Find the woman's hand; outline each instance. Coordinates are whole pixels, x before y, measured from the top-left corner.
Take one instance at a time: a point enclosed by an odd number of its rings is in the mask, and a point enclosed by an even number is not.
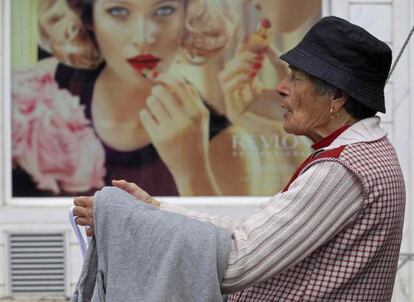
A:
[[[187,176],[195,172],[202,162],[206,161],[208,154],[208,142],[209,112],[205,106],[196,90],[189,84],[178,78],[168,74],[163,74],[156,78],[156,84],[152,90],[151,94],[147,99],[147,109],[142,110],[140,116],[142,122],[145,129],[148,133],[161,158],[168,167],[173,175],[179,177]]]
[[[93,197],[91,196],[79,196],[81,197],[76,197],[74,200],[73,216],[76,216],[75,221],[78,225],[85,226],[86,226],[86,232],[87,236],[94,236],[94,231],[93,208]]]
[[[74,201],[73,215],[77,224],[81,226],[86,226],[86,232],[87,236],[94,236],[94,230],[93,207],[93,196],[81,196],[75,198]],[[134,183],[128,182],[124,180],[113,180],[112,183],[114,186],[119,188],[134,196],[137,199],[143,202],[159,208],[160,206],[160,202],[156,200]]]
[[[147,108],[141,111],[140,119],[152,142],[164,162],[173,176],[179,191],[180,195],[215,195],[220,193],[211,170],[209,155],[209,112],[195,88],[180,78],[167,74],[163,74],[156,78],[156,84],[147,100]]]
[[[232,122],[236,122],[240,116],[244,113],[250,103],[256,96],[259,91],[257,89],[260,84],[255,77],[261,69],[264,57],[263,53],[259,54],[248,50],[244,50],[237,53],[235,57],[226,63],[224,70],[219,75],[220,83],[223,91],[225,102],[226,113],[228,117]]]
[[[137,185],[135,183],[124,181],[126,180],[113,180],[111,184],[125,191],[133,196],[137,199],[143,202],[148,204],[159,208],[160,207],[160,203],[159,201],[155,199]]]
[[[268,58],[276,73],[278,79],[282,79],[287,75],[288,71],[287,65],[279,59],[279,55],[277,49],[270,43],[263,53],[258,54],[242,48],[238,51],[235,57],[227,63],[224,69],[219,75],[220,82],[224,95],[227,117],[234,123],[239,124],[241,118],[247,110],[251,102],[262,98],[266,99],[270,95],[276,98],[277,96],[273,88],[271,89],[263,87],[262,83],[256,77],[262,66],[264,58]]]

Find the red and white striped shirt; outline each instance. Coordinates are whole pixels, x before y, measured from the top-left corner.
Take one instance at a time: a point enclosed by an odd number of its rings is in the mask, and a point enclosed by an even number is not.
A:
[[[232,243],[228,265],[222,285],[223,293],[232,293],[228,301],[390,301],[393,287],[400,246],[404,214],[405,195],[403,178],[395,152],[379,125],[380,119],[376,117],[360,121],[341,133],[327,146],[314,152],[314,156],[305,164],[286,190],[274,196],[249,218],[242,220],[197,213],[171,205],[162,205],[164,209],[180,213],[230,229],[232,233]]]

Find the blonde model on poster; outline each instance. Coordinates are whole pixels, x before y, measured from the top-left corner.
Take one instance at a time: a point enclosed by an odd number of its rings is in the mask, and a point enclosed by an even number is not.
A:
[[[33,69],[50,71],[61,88],[68,89],[70,93],[80,97],[80,102],[85,108],[86,117],[90,119],[95,133],[105,149],[105,183],[110,184],[110,180],[121,178],[136,182],[154,195],[249,195],[251,184],[248,169],[249,161],[246,157],[232,157],[232,139],[235,132],[227,119],[216,112],[199,94],[188,81],[168,72],[171,63],[178,52],[184,53],[189,60],[197,63],[214,56],[224,49],[232,35],[232,18],[223,8],[223,3],[210,0],[127,0],[123,1],[111,0],[82,1],[41,0],[39,13],[40,35],[43,48],[48,50],[54,57],[40,61]],[[30,186],[22,186],[21,173],[14,173],[14,195],[32,196],[37,194],[30,191]]]
[[[265,64],[271,64],[275,80],[285,78],[288,71],[287,65],[279,59],[278,45],[274,45],[273,39],[275,35],[297,30],[301,25],[319,12],[320,6],[320,0],[297,0],[293,1],[271,0],[251,0],[247,1],[261,12],[262,18],[254,32],[245,38],[232,59],[228,61],[219,76],[221,86],[223,93],[227,117],[236,125],[246,130],[256,143],[261,155],[261,186],[259,190],[263,194],[271,194],[282,188],[289,179],[297,165],[301,162],[308,151],[308,142],[298,137],[294,137],[285,133],[282,126],[283,120],[282,116],[283,110],[280,106],[280,96],[276,92],[276,80],[273,87],[266,87],[259,79],[259,75],[269,77],[269,73],[260,75]],[[268,78],[266,82],[272,82]]]

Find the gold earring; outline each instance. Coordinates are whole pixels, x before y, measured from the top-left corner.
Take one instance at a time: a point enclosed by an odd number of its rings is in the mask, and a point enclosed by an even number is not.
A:
[[[334,109],[332,106],[329,113],[330,114],[330,118],[333,120],[337,118],[338,117],[338,113],[336,113],[335,114]]]

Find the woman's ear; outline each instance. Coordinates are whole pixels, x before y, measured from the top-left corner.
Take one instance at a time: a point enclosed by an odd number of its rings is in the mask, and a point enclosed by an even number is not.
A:
[[[335,112],[339,111],[345,104],[348,98],[348,94],[347,94],[341,90],[338,89],[332,97],[332,106],[335,110]]]

